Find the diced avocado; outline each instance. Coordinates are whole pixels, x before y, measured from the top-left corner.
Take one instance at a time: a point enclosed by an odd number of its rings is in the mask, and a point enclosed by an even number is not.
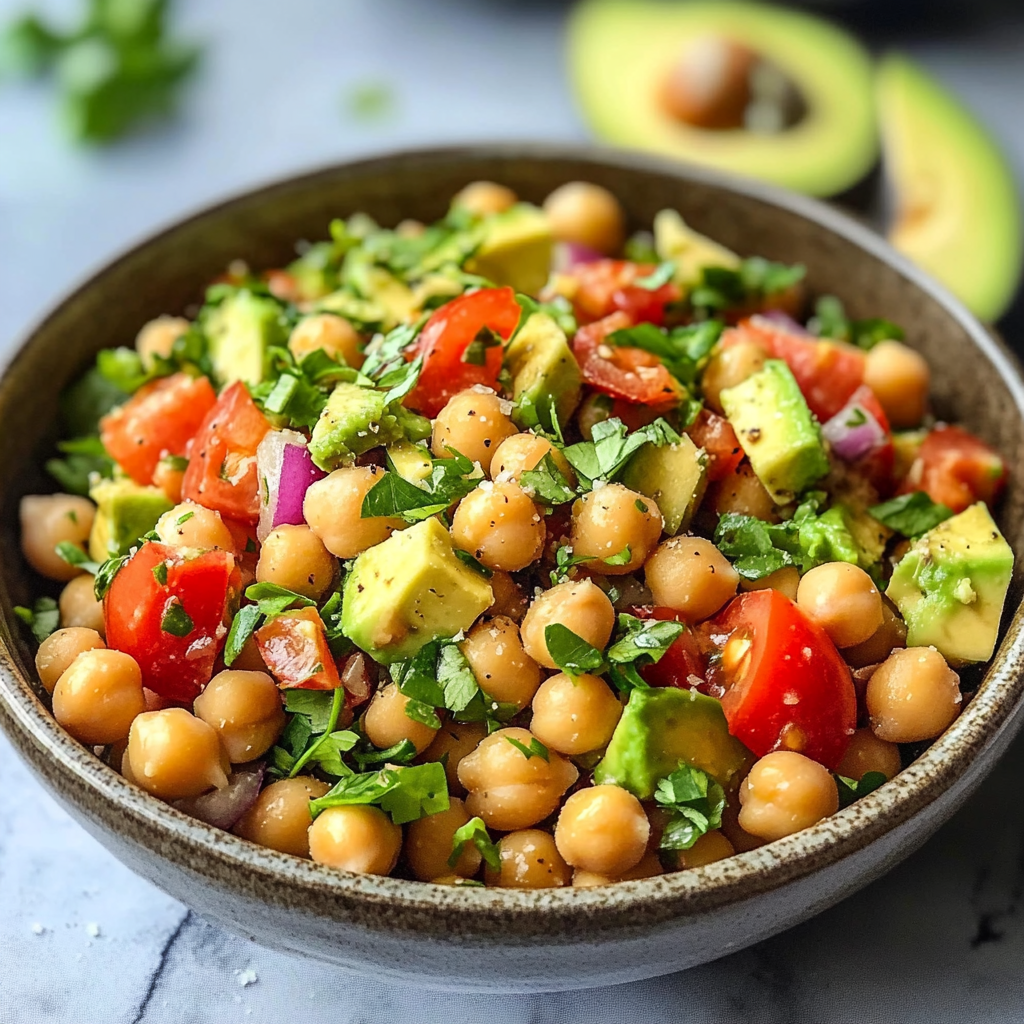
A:
[[[467,271],[481,276],[499,286],[510,286],[519,292],[535,295],[544,287],[550,271],[553,238],[546,215],[535,206],[520,203],[503,212],[486,218],[482,223],[483,235],[480,245],[465,265]]]
[[[777,504],[786,504],[800,492],[829,472],[829,462],[822,442],[819,425],[812,415],[793,375],[786,363],[780,360],[768,360],[762,369],[738,385],[721,392],[720,400],[755,473]]]
[[[209,353],[216,382],[222,386],[240,380],[251,386],[262,382],[266,372],[269,346],[284,344],[287,338],[279,304],[272,299],[254,294],[246,290],[241,290],[228,296],[204,318],[203,328],[209,340]]]
[[[128,479],[101,481],[91,488],[90,496],[98,505],[89,539],[89,555],[95,561],[101,562],[114,555],[124,555],[145,534],[154,529],[158,518],[174,507],[161,489],[149,486],[141,486]]]
[[[512,376],[514,401],[513,418],[519,427],[527,429],[539,426],[548,432],[554,428],[551,413],[554,406],[559,423],[566,424],[578,405],[581,396],[582,380],[579,366],[570,348],[565,334],[552,317],[544,312],[532,313],[505,351],[504,363]]]
[[[838,509],[858,551],[858,565],[866,570],[880,562],[893,531],[872,516],[865,510],[844,504],[836,504],[833,509]]]
[[[920,538],[896,566],[886,592],[907,622],[907,646],[934,646],[952,665],[989,660],[995,650],[1004,601],[1013,571],[1014,555],[981,501],[940,524]]]
[[[343,597],[342,628],[345,635],[382,665],[408,658],[434,639],[453,636],[466,629],[493,603],[493,593],[487,580],[456,557],[449,534],[437,519],[430,518],[403,530],[359,555],[346,579]]]
[[[398,403],[393,403],[390,411],[395,417],[402,433],[408,441],[419,442],[430,438],[432,434],[432,422],[426,417],[418,414]]]
[[[380,329],[387,319],[387,313],[379,303],[361,297],[348,288],[340,288],[325,296],[316,303],[315,311],[334,313],[347,319],[360,330],[367,331]]]
[[[651,799],[659,780],[668,776],[684,762],[704,771],[726,788],[737,774],[754,758],[740,741],[731,736],[719,701],[694,691],[672,687],[638,688],[632,693],[612,736],[603,759],[594,770],[594,783],[620,785],[642,800]]]
[[[707,486],[706,466],[707,458],[703,450],[697,447],[687,434],[681,434],[679,443],[660,446],[646,443],[629,462],[621,480],[628,487],[653,499],[662,513],[665,532],[673,536],[687,527],[703,497]]]
[[[399,440],[388,446],[387,451],[397,472],[401,477],[409,482],[417,484],[430,476],[433,464],[430,451],[421,446],[405,440]]]
[[[656,252],[661,260],[674,262],[676,267],[674,282],[686,289],[700,282],[703,269],[708,266],[735,269],[740,266],[741,260],[735,253],[711,239],[692,230],[676,210],[664,209],[656,215],[653,223]]]
[[[410,287],[401,281],[384,268],[370,264],[365,260],[351,260],[357,251],[353,251],[345,265],[345,280],[364,298],[378,306],[384,312],[380,330],[386,332],[411,319],[417,308],[417,300]]]
[[[893,433],[894,459],[892,474],[892,479],[903,479],[910,471],[912,466],[929,431],[921,428],[921,430],[897,431]]]
[[[316,465],[325,470],[330,470],[352,462],[358,455],[375,447],[402,439],[404,435],[397,416],[384,404],[384,393],[352,383],[342,382],[337,384],[313,429],[309,449]]]
[[[435,272],[427,275],[415,284],[412,289],[416,309],[425,309],[428,305],[437,306],[462,294],[464,287],[463,283],[454,276],[446,273]]]

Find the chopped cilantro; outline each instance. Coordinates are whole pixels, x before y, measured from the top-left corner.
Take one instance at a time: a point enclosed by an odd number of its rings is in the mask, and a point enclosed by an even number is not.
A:
[[[556,568],[550,571],[550,578],[552,587],[568,581],[572,578],[571,570],[576,566],[594,560],[594,556],[577,556],[573,554],[571,546],[566,544],[558,547],[555,552]]]
[[[484,565],[472,555],[468,552],[459,549],[455,549],[455,554],[457,558],[472,569],[487,578],[493,577],[493,571]]]
[[[632,558],[631,546],[627,545],[623,550],[615,554],[602,559],[604,563],[610,566],[621,566],[629,564]]]
[[[531,737],[529,745],[523,743],[513,737],[507,736],[504,738],[513,746],[522,753],[527,760],[535,756],[545,761],[549,761],[550,754],[548,748],[535,737]]]
[[[596,480],[612,481],[623,471],[630,459],[645,443],[660,445],[679,443],[680,437],[662,417],[630,434],[620,419],[611,418],[595,424],[592,430],[592,440],[580,442],[565,448],[564,455],[576,471],[581,480],[590,488]]]
[[[448,860],[449,867],[455,868],[466,846],[472,844],[477,848],[486,864],[493,870],[498,870],[500,866],[500,856],[498,847],[491,839],[484,822],[480,817],[474,817],[454,832],[452,840],[452,853]]]
[[[180,515],[176,520],[176,525],[181,526],[195,516],[195,511],[188,511]]]
[[[161,621],[161,632],[181,638],[188,636],[194,630],[194,622],[175,595],[167,602]]]
[[[157,583],[162,586],[167,585],[168,575],[168,563],[165,561],[157,564],[152,570],[152,574]]]
[[[627,693],[637,687],[643,687],[647,685],[639,674],[638,668],[659,662],[671,645],[687,629],[683,623],[669,620],[641,619],[622,612],[618,617],[616,636],[606,655],[609,669],[608,674],[611,681],[622,692]]]
[[[485,324],[479,331],[463,352],[461,361],[467,363],[478,366],[485,366],[488,351],[495,348],[501,349],[505,341],[492,329]]]
[[[555,462],[550,450],[535,467],[522,473],[519,480],[520,485],[537,503],[553,506],[567,503],[576,499],[576,492]]]
[[[694,309],[703,315],[731,309],[784,292],[798,283],[804,278],[806,271],[802,265],[791,266],[770,261],[760,257],[745,258],[737,269],[710,266],[703,268],[701,282],[690,291],[689,300]]]
[[[60,558],[69,564],[94,575],[100,570],[100,564],[91,560],[86,552],[80,546],[68,541],[62,541],[56,545],[55,551]]]
[[[81,495],[88,495],[93,474],[106,478],[112,478],[114,469],[114,460],[108,455],[98,436],[88,436],[59,442],[56,447],[68,457],[62,459],[54,458],[47,460],[45,467],[48,473],[55,478],[65,492]]]
[[[830,338],[849,342],[868,351],[882,340],[902,340],[905,335],[903,329],[890,321],[880,318],[853,320],[848,318],[843,304],[837,297],[830,295],[823,295],[816,301],[815,314],[808,323],[808,330],[817,337]]]
[[[652,272],[647,275],[635,278],[631,285],[649,291],[654,291],[672,281],[675,272],[676,266],[674,261],[665,261],[660,263]]]
[[[386,768],[374,772],[344,776],[326,795],[310,802],[310,812],[314,818],[330,807],[338,806],[376,804],[389,814],[395,824],[403,824],[449,809],[449,799],[444,768],[438,761],[425,764],[394,769]]]
[[[684,763],[666,778],[659,781],[654,797],[655,802],[668,813],[668,820],[665,826],[660,844],[662,850],[689,850],[702,835],[721,826],[726,797],[722,786],[701,770]]]
[[[567,627],[560,623],[552,623],[545,627],[545,641],[550,656],[560,670],[571,676],[600,672],[604,666],[604,657],[600,651]]]
[[[16,605],[14,612],[20,619],[28,625],[37,642],[41,643],[59,627],[60,619],[59,607],[55,599],[48,597],[38,597],[31,608]]]
[[[953,511],[945,505],[933,502],[925,491],[917,491],[910,494],[902,495],[868,509],[869,514],[889,528],[907,537],[913,538],[922,535],[953,515]]]
[[[419,522],[441,512],[473,490],[479,482],[478,471],[474,463],[450,447],[452,457],[432,460],[432,474],[418,485],[411,483],[398,474],[389,458],[388,463],[389,469],[367,493],[362,503],[361,514],[364,518],[379,516],[400,517],[411,523]]]
[[[716,320],[708,320],[668,330],[646,323],[621,329],[610,334],[606,340],[610,345],[636,347],[657,356],[673,376],[685,385],[692,387],[709,361],[710,355],[724,328],[724,324]]]
[[[887,777],[883,773],[875,771],[870,771],[865,773],[859,781],[834,773],[838,788],[840,809],[846,807],[856,800],[874,791],[887,781]]]

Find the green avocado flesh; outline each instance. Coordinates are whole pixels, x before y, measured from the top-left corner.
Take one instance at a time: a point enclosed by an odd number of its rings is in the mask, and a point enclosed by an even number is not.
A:
[[[982,502],[939,524],[918,540],[894,569],[886,594],[896,604],[908,627],[907,646],[934,646],[952,665],[988,661],[995,649],[1004,601],[1013,571],[1014,555]]]
[[[211,312],[205,324],[205,331],[209,341],[209,352],[215,379],[222,386],[240,380],[251,386],[264,380],[269,346],[284,344],[286,337],[280,316],[280,306],[273,300],[243,290],[226,297],[219,306]]]
[[[678,443],[664,446],[645,444],[629,462],[622,478],[626,486],[654,500],[663,516],[665,533],[675,535],[688,526],[705,493],[707,482],[706,468],[707,458],[702,449],[698,449],[688,435],[682,434]]]
[[[156,487],[141,486],[127,479],[101,481],[90,489],[90,497],[98,505],[89,539],[89,554],[94,561],[102,562],[113,555],[125,555],[140,538],[154,528],[159,517],[174,507],[162,490]]]
[[[575,7],[569,30],[569,69],[584,116],[598,136],[614,144],[651,151],[766,180],[813,195],[832,195],[854,185],[872,168],[878,153],[871,59],[858,42],[843,31],[813,16],[756,3],[700,0],[689,2],[656,2],[652,0],[584,0]],[[797,88],[807,105],[807,114],[794,126],[772,135],[742,130],[709,130],[690,126],[669,115],[660,102],[661,88],[690,43],[710,34],[743,44],[779,68]]]
[[[375,447],[402,439],[403,432],[397,418],[385,405],[383,393],[350,383],[342,382],[335,386],[312,432],[309,449],[315,463],[321,469],[330,470],[350,463],[359,455]]]
[[[483,239],[473,255],[466,263],[466,271],[479,275],[499,286],[510,286],[518,292],[535,295],[544,287],[550,271],[553,239],[547,216],[538,208],[522,202],[483,221]]]
[[[359,555],[346,579],[343,596],[342,628],[345,635],[377,661],[386,664],[408,658],[434,639],[452,636],[468,628],[493,602],[493,594],[487,579],[457,558],[447,530],[433,517],[393,534],[390,538]]]
[[[984,319],[995,320],[1011,302],[1020,278],[1024,251],[1020,201],[1012,169],[989,132],[960,101],[917,65],[902,56],[890,55],[880,65],[877,87],[885,165],[894,195],[897,215],[888,235],[893,245],[952,290],[975,314]]]
[[[659,780],[668,776],[684,762],[705,772],[727,788],[735,775],[752,760],[752,755],[742,743],[730,735],[720,701],[697,692],[673,687],[633,689],[603,759],[594,769],[594,783],[619,785],[643,800],[652,798]]]
[[[531,315],[508,346],[504,358],[505,365],[512,375],[514,406],[512,417],[523,430],[538,427],[548,431],[553,430],[552,407],[560,424],[568,422],[580,400],[582,381],[579,366],[569,346],[565,334],[549,314],[537,312]]]

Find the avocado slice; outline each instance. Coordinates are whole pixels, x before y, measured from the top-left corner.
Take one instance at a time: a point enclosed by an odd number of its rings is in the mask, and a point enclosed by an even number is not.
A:
[[[354,250],[346,260],[344,271],[344,283],[349,285],[364,298],[380,308],[382,315],[380,329],[386,332],[412,318],[418,307],[417,299],[411,288],[384,268],[374,265],[358,250]],[[356,255],[364,258],[353,259]]]
[[[951,289],[980,318],[994,320],[1008,307],[1020,279],[1024,249],[1021,221],[1021,206],[1012,170],[990,133],[957,98],[915,63],[902,56],[891,55],[882,60],[878,74],[877,93],[882,128],[884,163],[898,209],[888,237],[892,244]]]
[[[908,626],[907,646],[933,646],[953,665],[987,661],[995,650],[1004,601],[1013,571],[1014,555],[982,501],[957,515],[939,524],[919,539],[895,567],[886,594],[897,606]]]
[[[707,484],[706,466],[707,457],[703,449],[698,449],[689,436],[682,433],[679,443],[662,446],[646,443],[629,462],[622,476],[622,482],[628,487],[654,500],[663,516],[665,533],[674,535],[687,528],[704,495]]]
[[[384,403],[384,393],[346,381],[336,384],[312,432],[309,448],[315,464],[320,468],[327,471],[352,462],[359,455],[371,449],[403,438],[403,432],[398,419]]]
[[[90,489],[90,497],[98,505],[89,539],[89,555],[95,561],[102,562],[111,556],[128,554],[129,550],[145,534],[153,530],[160,516],[174,507],[160,488],[149,486],[141,486],[128,479],[101,480]]]
[[[676,210],[666,209],[655,215],[653,226],[656,253],[661,260],[675,263],[674,282],[686,290],[701,282],[704,267],[739,268],[741,261],[739,256],[727,248],[690,228]]]
[[[552,256],[553,238],[546,215],[537,207],[524,203],[519,203],[502,212],[488,217],[482,222],[482,238],[480,244],[465,265],[465,269],[470,273],[479,275],[499,286],[510,286],[518,292],[535,295],[541,291],[549,276]]]
[[[224,386],[239,380],[250,386],[260,383],[266,374],[269,346],[285,344],[287,336],[279,304],[271,298],[256,295],[247,290],[241,290],[228,296],[204,318],[203,327],[209,342],[209,354],[217,384]]]
[[[430,451],[422,446],[402,439],[388,445],[387,452],[397,473],[408,482],[418,484],[431,475],[433,464]]]
[[[766,180],[813,195],[832,195],[860,181],[875,163],[878,147],[873,90],[874,75],[870,57],[856,40],[838,28],[811,15],[755,3],[712,0],[661,3],[656,0],[584,0],[575,7],[569,26],[569,71],[584,115],[597,136],[614,144],[651,151]],[[779,69],[799,92],[807,111],[794,125],[771,134],[740,130],[716,130],[691,126],[672,116],[660,101],[662,89],[690,45],[711,35],[743,45]]]
[[[755,473],[777,504],[787,504],[801,491],[828,473],[829,462],[822,440],[819,425],[812,415],[792,373],[784,360],[768,360],[762,369],[740,384],[721,392],[720,400]]]
[[[705,772],[727,789],[735,776],[754,759],[750,751],[730,734],[720,701],[691,690],[668,687],[655,688],[639,687],[632,691],[602,760],[594,769],[594,783],[620,785],[642,800],[652,798],[659,780],[668,776],[684,762]]]
[[[579,402],[582,388],[582,378],[578,364],[569,346],[566,335],[550,315],[539,312],[531,314],[505,351],[504,362],[512,376],[514,401],[513,420],[523,429],[538,427],[551,432],[554,428],[551,412],[553,406],[560,424],[567,423]]]
[[[489,581],[457,558],[448,532],[436,518],[430,518],[401,531],[359,555],[346,578],[343,596],[342,629],[349,638],[378,662],[386,664],[408,658],[434,639],[453,636],[466,629],[494,602]]]

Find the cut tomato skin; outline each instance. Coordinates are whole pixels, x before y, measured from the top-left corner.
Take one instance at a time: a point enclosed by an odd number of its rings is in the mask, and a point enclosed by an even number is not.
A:
[[[679,300],[682,293],[676,285],[669,283],[652,290],[635,286],[633,282],[652,273],[657,268],[652,264],[640,264],[624,260],[602,259],[578,265],[568,276],[576,280],[573,302],[578,319],[584,323],[604,318],[618,311],[627,314],[633,323],[648,322],[660,325],[664,323],[666,305]]]
[[[219,512],[225,517],[252,525],[259,521],[259,506],[256,452],[259,443],[272,426],[257,407],[242,381],[228,386],[207,414],[191,445],[189,463],[182,480],[182,497]]]
[[[734,473],[744,457],[744,451],[733,428],[727,419],[704,407],[700,412],[694,423],[685,431],[698,448],[703,448],[708,457],[707,478],[712,483],[722,480]]]
[[[334,690],[343,684],[326,639],[323,623],[315,608],[308,607],[286,612],[273,618],[256,631],[254,639],[268,669],[278,682],[281,689]]]
[[[850,671],[827,634],[778,591],[767,589],[739,595],[715,618],[715,633],[726,637],[717,669],[725,691],[721,698],[730,733],[760,757],[775,750],[795,750],[834,771],[845,753],[857,724],[857,699]]]
[[[670,686],[697,690],[708,695],[712,695],[707,676],[711,654],[717,653],[717,648],[700,627],[687,625],[684,631],[679,635],[656,663],[645,665],[639,669],[640,676],[652,687]],[[682,621],[680,614],[673,609],[659,606],[642,606],[629,609],[632,614],[639,618],[666,621]]]
[[[175,549],[153,541],[142,546],[116,574],[104,600],[107,646],[131,655],[140,666],[144,685],[167,700],[187,704],[196,698],[211,678],[217,658],[226,637],[229,613],[239,593],[240,577],[232,553],[212,551],[184,559]],[[192,629],[183,637],[162,629],[169,606],[180,605],[192,623]],[[157,579],[166,569],[166,583]]]
[[[416,386],[405,399],[403,404],[434,419],[455,394],[477,384],[496,389],[502,362],[502,347],[496,346],[485,350],[482,365],[464,361],[464,355],[468,347],[484,327],[489,328],[507,342],[518,324],[521,311],[512,288],[502,287],[482,290],[461,296],[438,308],[425,324],[416,343],[406,353],[408,360],[424,356],[424,366]]]
[[[100,424],[101,440],[109,453],[136,483],[144,486],[152,483],[157,464],[164,455],[184,456],[188,445],[217,401],[216,393],[207,377],[194,378],[183,372],[149,382],[140,388],[130,400],[101,419]]]

